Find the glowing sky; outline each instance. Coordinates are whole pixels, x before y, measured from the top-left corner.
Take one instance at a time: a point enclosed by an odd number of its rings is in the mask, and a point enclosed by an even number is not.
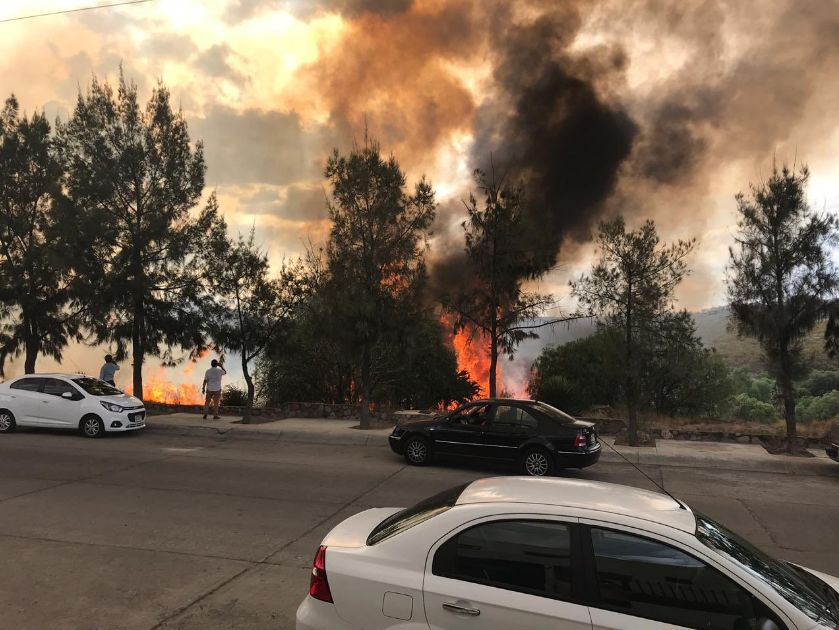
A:
[[[163,80],[185,112],[193,139],[203,138],[208,162],[207,191],[215,190],[231,230],[247,231],[253,225],[274,261],[301,253],[304,241],[321,242],[327,229],[322,172],[325,156],[334,146],[344,150],[363,133],[364,120],[407,170],[411,181],[426,173],[435,186],[444,209],[434,230],[441,237],[458,232],[457,200],[468,195],[475,128],[484,104],[498,97],[490,45],[463,24],[492,24],[492,2],[437,0],[156,0],[143,4],[0,24],[0,97],[15,93],[24,109],[67,118],[78,91],[94,74],[114,81],[120,62],[146,98],[157,79]],[[768,173],[775,153],[779,160],[806,161],[813,174],[809,197],[818,209],[839,210],[839,81],[824,68],[836,68],[838,24],[814,14],[794,23],[788,41],[781,33],[792,3],[767,1],[683,3],[648,0],[568,3],[570,19],[581,20],[567,49],[583,59],[617,46],[623,55],[620,73],[597,81],[598,88],[642,122],[664,92],[702,94],[698,86],[739,81],[736,89],[718,90],[710,99],[731,96],[724,113],[699,119],[692,131],[703,138],[704,153],[689,177],[664,186],[624,175],[618,188],[632,206],[631,223],[652,215],[665,238],[697,236],[702,245],[692,261],[696,273],[679,291],[680,304],[693,310],[724,303],[723,271],[734,225],[734,194]],[[561,297],[567,293],[566,282],[591,264],[591,246],[567,246],[560,269],[542,284]],[[0,5],[0,19],[100,4],[94,0],[4,0]],[[74,348],[70,356],[88,371],[98,370],[100,350]],[[524,20],[550,3],[534,0],[517,6],[516,17]],[[771,60],[760,69],[760,80],[745,71],[762,56]],[[834,0],[820,0],[817,7],[839,11]],[[793,69],[798,62],[807,81],[801,84]],[[617,24],[614,16],[638,15]],[[812,59],[824,59],[824,67],[813,67]],[[53,367],[43,359],[39,369]]]

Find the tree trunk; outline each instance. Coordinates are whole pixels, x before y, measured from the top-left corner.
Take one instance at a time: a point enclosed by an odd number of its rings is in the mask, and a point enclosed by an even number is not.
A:
[[[255,393],[255,389],[252,378],[248,370],[248,363],[243,352],[242,363],[243,375],[247,385],[247,396],[245,408],[242,420],[243,424],[250,424],[252,415],[252,410]]]
[[[38,356],[39,347],[38,338],[30,334],[25,342],[25,369],[24,367],[25,374],[31,374],[35,373],[37,356]]]
[[[798,452],[796,417],[796,404],[792,380],[786,367],[782,365],[781,386],[784,404],[784,413],[786,425],[787,437],[787,452],[794,455]]]
[[[494,399],[497,395],[497,374],[498,352],[497,326],[495,320],[493,320],[490,332],[490,357],[489,380],[489,397]],[[493,308],[493,312],[497,311]]]
[[[363,350],[361,369],[361,393],[360,428],[363,430],[369,429],[371,422],[370,414],[371,366],[371,360],[369,344],[365,342]]]
[[[142,330],[144,322],[142,304],[136,304],[135,308],[132,329],[132,348],[133,370],[133,395],[143,401],[144,399],[142,369],[144,360],[144,352],[142,342]]]
[[[491,356],[489,372],[489,397],[494,399],[497,395],[497,370],[498,354],[496,342],[494,340],[491,345]]]
[[[631,306],[627,308],[626,321],[626,357],[627,363],[626,392],[628,419],[628,437],[630,446],[638,446],[638,427],[636,393],[635,372],[633,348],[632,323],[632,311]],[[631,288],[629,301],[631,301]]]

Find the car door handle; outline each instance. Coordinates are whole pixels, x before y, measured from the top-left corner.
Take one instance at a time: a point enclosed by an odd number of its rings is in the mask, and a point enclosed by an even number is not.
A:
[[[441,605],[445,609],[455,613],[462,614],[470,616],[476,616],[480,615],[480,610],[478,609],[461,606],[457,604],[453,603],[446,602]]]

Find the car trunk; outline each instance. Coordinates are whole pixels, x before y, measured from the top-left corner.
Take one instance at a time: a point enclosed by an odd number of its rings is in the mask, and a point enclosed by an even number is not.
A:
[[[365,546],[368,536],[376,526],[387,518],[400,511],[403,508],[377,508],[364,511],[345,520],[332,529],[326,536],[321,544],[327,547],[335,547],[352,548]]]

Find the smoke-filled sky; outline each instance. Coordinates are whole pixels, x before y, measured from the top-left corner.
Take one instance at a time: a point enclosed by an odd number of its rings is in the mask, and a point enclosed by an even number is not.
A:
[[[245,231],[253,225],[274,260],[301,253],[304,241],[321,242],[327,229],[322,171],[326,155],[334,147],[346,150],[363,135],[365,122],[384,150],[396,156],[413,181],[425,173],[435,185],[441,204],[430,254],[439,281],[445,281],[449,259],[461,249],[462,200],[469,192],[473,167],[511,164],[527,184],[532,239],[556,248],[559,268],[540,287],[566,297],[568,278],[584,271],[593,259],[589,236],[598,219],[623,212],[632,224],[654,217],[665,239],[697,237],[701,247],[692,260],[694,274],[679,291],[680,305],[694,310],[724,303],[723,272],[734,226],[734,195],[770,172],[773,159],[808,164],[812,172],[810,199],[818,209],[839,210],[839,8],[837,0],[387,0],[155,0],[142,4],[0,23],[0,98],[15,92],[25,110],[66,118],[93,73],[114,81],[120,63],[145,97],[160,78],[185,110],[192,138],[205,140],[208,190],[216,189],[231,229]],[[100,4],[94,0],[3,0],[0,19]]]

